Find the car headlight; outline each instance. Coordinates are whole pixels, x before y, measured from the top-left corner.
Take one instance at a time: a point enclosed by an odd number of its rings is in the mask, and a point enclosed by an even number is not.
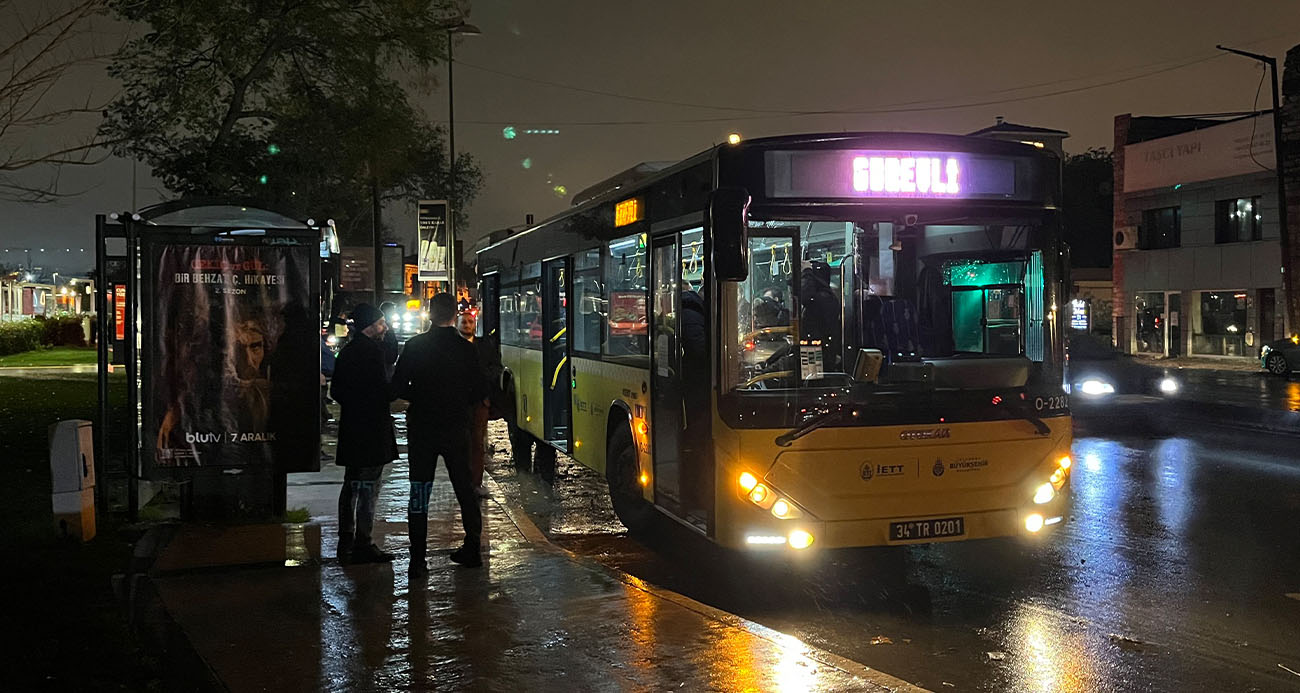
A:
[[[1115,390],[1114,386],[1107,382],[1096,379],[1089,379],[1082,382],[1078,389],[1085,394],[1095,396],[1109,394],[1113,394]]]
[[[1164,394],[1173,394],[1177,392],[1179,388],[1178,382],[1173,377],[1163,377],[1159,383],[1159,389]]]

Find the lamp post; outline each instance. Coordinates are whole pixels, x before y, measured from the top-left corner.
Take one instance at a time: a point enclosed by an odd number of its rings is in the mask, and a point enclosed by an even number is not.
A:
[[[1252,59],[1267,65],[1271,71],[1272,115],[1273,121],[1276,181],[1278,197],[1279,236],[1282,262],[1284,301],[1285,329],[1292,334],[1300,330],[1300,296],[1296,292],[1296,283],[1294,276],[1288,220],[1286,192],[1283,165],[1283,153],[1282,130],[1277,73],[1277,60],[1272,57],[1231,48],[1216,44],[1217,49]]]
[[[448,123],[449,139],[449,177],[447,233],[447,262],[449,291],[456,294],[455,271],[455,246],[453,216],[454,216],[455,188],[457,178],[455,165],[456,157],[454,130],[454,65],[453,48],[455,35],[476,36],[483,34],[477,26],[462,22],[446,28],[447,42],[448,95],[449,101]]]

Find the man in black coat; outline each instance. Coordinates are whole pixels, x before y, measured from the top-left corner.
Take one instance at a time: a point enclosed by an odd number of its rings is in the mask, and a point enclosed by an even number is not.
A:
[[[474,568],[482,564],[480,540],[482,520],[472,481],[469,462],[472,415],[475,408],[486,403],[487,391],[474,346],[462,338],[453,325],[457,312],[455,300],[449,293],[441,293],[430,299],[430,330],[408,340],[396,367],[393,384],[396,395],[410,402],[407,417],[411,490],[408,508],[408,521],[411,544],[410,574],[414,577],[426,574],[427,514],[437,457],[442,456],[459,504],[466,536],[463,547],[451,554],[451,560]]]
[[[354,308],[351,315],[352,337],[336,358],[331,395],[341,406],[336,463],[346,467],[345,480],[339,497],[339,560],[346,563],[389,562],[395,557],[375,546],[371,537],[375,508],[383,466],[397,457],[398,452],[389,404],[393,398],[385,374],[385,366],[381,341],[387,326],[382,314],[371,305],[363,303]]]

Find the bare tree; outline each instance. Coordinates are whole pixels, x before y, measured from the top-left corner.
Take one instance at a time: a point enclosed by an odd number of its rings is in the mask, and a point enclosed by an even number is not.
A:
[[[0,0],[0,199],[31,202],[47,202],[70,194],[59,190],[59,174],[63,166],[96,165],[110,154],[105,147],[112,144],[96,133],[101,111],[112,98],[98,97],[89,91],[73,95],[77,72],[106,60],[114,52],[98,48],[95,21],[105,9],[103,0],[67,0],[63,2],[31,3],[33,10],[23,11],[14,0]]]

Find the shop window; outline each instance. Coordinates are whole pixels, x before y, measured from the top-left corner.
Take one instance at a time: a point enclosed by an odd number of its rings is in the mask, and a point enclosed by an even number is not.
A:
[[[1261,240],[1262,235],[1262,214],[1259,197],[1251,197],[1216,201],[1216,243],[1226,243]]]
[[[1247,319],[1248,293],[1244,290],[1229,291],[1199,292],[1197,312],[1193,314],[1193,327],[1192,350],[1193,354],[1229,356],[1246,356],[1246,334],[1249,330]]]
[[[1180,243],[1181,221],[1181,212],[1179,207],[1166,207],[1164,208],[1145,210],[1143,214],[1143,221],[1139,234],[1138,245],[1140,249],[1158,249],[1179,247]]]
[[[1165,318],[1165,294],[1160,292],[1146,292],[1137,294],[1135,308],[1135,321],[1136,351],[1143,353],[1155,353],[1162,354],[1166,351],[1164,346]]]

